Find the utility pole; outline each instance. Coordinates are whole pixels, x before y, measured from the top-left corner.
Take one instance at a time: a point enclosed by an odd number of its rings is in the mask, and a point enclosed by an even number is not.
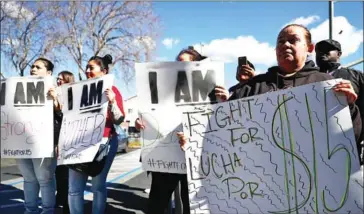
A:
[[[330,40],[334,38],[332,38],[333,32],[333,25],[334,9],[334,3],[332,0],[330,1],[329,2],[329,38]]]

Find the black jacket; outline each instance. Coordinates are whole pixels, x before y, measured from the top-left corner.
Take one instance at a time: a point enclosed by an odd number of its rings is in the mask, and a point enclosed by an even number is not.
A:
[[[234,93],[237,89],[241,88],[245,83],[241,84],[242,83],[237,83],[237,84],[229,88],[229,90],[228,90],[230,94]]]
[[[60,132],[62,121],[63,115],[62,111],[58,110],[60,111],[55,110],[55,107],[54,110],[54,146],[55,148],[58,144],[58,143]]]
[[[230,98],[230,100],[242,98],[267,93],[265,92],[276,91],[282,89],[323,81],[327,80],[334,79],[333,77],[325,73],[321,73],[318,67],[315,67],[315,63],[311,60],[306,62],[305,66],[298,72],[294,75],[289,77],[284,77],[279,75],[280,69],[278,66],[271,67],[267,73],[255,76],[249,82],[239,89],[236,90],[234,94]],[[360,152],[359,147],[359,139],[361,132],[362,124],[358,107],[354,103],[353,105],[349,105],[352,119],[355,136],[356,140],[357,140],[358,152]]]

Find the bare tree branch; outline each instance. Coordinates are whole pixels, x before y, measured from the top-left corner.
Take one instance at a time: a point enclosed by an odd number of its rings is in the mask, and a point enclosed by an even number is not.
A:
[[[113,65],[118,64],[121,70],[116,71],[128,78],[134,76],[134,63],[140,61],[146,60],[146,59],[154,49],[154,41],[156,38],[159,25],[158,18],[153,12],[151,2],[133,2],[129,1],[121,2],[99,2],[69,2],[67,7],[63,7],[62,20],[58,35],[68,35],[63,44],[72,57],[75,63],[78,65],[80,79],[85,67],[86,60],[95,55],[111,54],[113,57]]]
[[[52,16],[53,3],[25,2],[1,2],[1,51],[7,59],[9,59],[14,67],[17,74],[21,76],[24,76],[25,71],[36,58],[41,56],[45,56],[50,53],[52,49],[58,45],[54,39],[49,38],[50,33],[48,32],[52,30],[53,22]]]

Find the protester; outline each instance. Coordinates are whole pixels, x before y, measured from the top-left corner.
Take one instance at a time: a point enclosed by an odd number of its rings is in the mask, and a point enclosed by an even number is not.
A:
[[[294,87],[311,83],[333,79],[333,77],[324,73],[320,73],[318,69],[313,61],[306,61],[308,54],[312,53],[314,46],[311,40],[311,34],[307,28],[301,25],[291,24],[283,28],[278,35],[276,47],[276,54],[278,65],[270,68],[267,73],[254,77],[246,84],[235,92],[230,98],[230,100],[247,97],[287,88]],[[355,137],[358,141],[361,132],[362,126],[359,110],[355,103],[357,96],[349,80],[343,80],[337,84],[334,89],[335,92],[341,92],[346,95],[349,106],[352,119]],[[183,148],[186,142],[186,138],[182,132],[180,132],[176,135],[179,137],[181,147]]]
[[[105,93],[109,103],[106,120],[105,130],[103,136],[106,142],[109,137],[111,138],[109,151],[107,157],[104,167],[101,173],[94,177],[93,176],[91,182],[93,195],[92,214],[101,214],[105,212],[107,195],[106,182],[106,178],[117,151],[118,143],[117,136],[114,129],[113,124],[120,125],[125,117],[123,106],[122,96],[116,87],[112,85],[112,88],[106,89]],[[88,177],[89,176],[80,172],[70,169],[69,172],[69,186],[68,199],[70,210],[72,214],[84,214],[84,193]],[[86,69],[86,75],[88,79],[100,77],[109,73],[109,66],[112,62],[112,58],[109,54],[103,57],[94,56],[89,59]]]
[[[57,79],[57,85],[60,86],[64,84],[71,83],[75,82],[75,79],[73,73],[69,71],[63,71],[59,73]]]
[[[41,192],[42,208],[42,214],[54,213],[55,201],[56,182],[55,177],[56,161],[56,157],[51,157],[47,158],[38,158],[20,159],[16,159],[17,165],[24,179],[24,201],[25,213],[28,214],[39,213],[38,204],[38,199],[39,191]],[[33,76],[37,76],[42,77],[51,76],[53,71],[54,66],[52,62],[47,59],[43,58],[37,58],[31,67],[30,74]],[[55,113],[54,122],[55,132],[59,126],[60,128],[61,121],[57,120],[59,119]],[[55,148],[57,142],[55,138],[53,143]],[[51,90],[47,93],[50,94]]]
[[[68,172],[69,170],[67,166],[63,165],[60,165],[56,167],[56,186],[57,190],[56,195],[56,207],[62,206],[62,208],[63,214],[67,214],[70,213],[68,203]],[[57,81],[57,86],[60,87],[61,85],[74,82],[74,74],[69,71],[63,71],[58,74]],[[55,91],[52,87],[52,89],[50,89],[50,95],[53,99],[54,101],[55,115],[60,118],[56,121],[62,121],[63,114],[61,113],[62,105],[58,99]],[[58,143],[60,127],[58,127],[59,128],[55,130],[54,138],[58,145]],[[57,153],[58,155],[58,151],[56,151]]]
[[[354,69],[342,67],[340,63],[340,58],[342,54],[341,44],[335,40],[327,39],[328,40],[323,40],[317,43],[315,47],[316,57],[316,63],[320,68],[320,72],[327,73],[331,75],[335,78],[340,78],[345,79],[350,81],[356,94],[359,96],[355,103],[359,108],[361,115],[361,119],[364,123],[364,77],[363,73]],[[363,130],[359,141],[363,141],[364,135]],[[361,164],[363,164],[363,153],[361,159]],[[358,150],[362,153],[362,148]]]
[[[231,87],[230,87],[228,91],[222,86],[216,86],[215,89],[215,96],[220,97],[220,101],[226,101],[236,90],[240,88],[245,84],[253,77],[255,76],[255,68],[253,64],[249,61],[247,59],[247,63],[249,64],[245,65],[237,66],[236,77],[236,78],[238,82],[237,84]]]
[[[152,176],[152,180],[151,187],[149,195],[148,204],[148,214],[163,214],[168,205],[172,194],[180,182],[181,186],[181,197],[183,209],[183,214],[189,214],[190,212],[188,189],[187,175],[185,174],[170,173],[158,172],[151,172]],[[183,49],[176,57],[176,61],[182,61],[186,62],[193,61],[199,61],[207,59],[207,57],[203,56],[199,53],[190,45],[187,49]],[[145,127],[140,119],[135,120],[135,126],[138,130],[146,128]]]

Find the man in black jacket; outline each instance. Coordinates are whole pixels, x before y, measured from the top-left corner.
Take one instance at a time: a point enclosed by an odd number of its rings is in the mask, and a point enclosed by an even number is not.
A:
[[[362,122],[364,123],[364,76],[362,72],[353,69],[347,68],[342,67],[340,63],[340,58],[342,54],[341,47],[340,43],[336,41],[331,39],[326,39],[328,40],[323,40],[317,43],[315,47],[316,57],[316,63],[320,68],[320,72],[327,73],[331,75],[335,78],[340,78],[345,79],[350,81],[355,91],[358,96],[358,98],[355,103],[359,108]],[[363,143],[361,144],[362,148],[358,151],[361,151],[362,155],[361,159],[361,163],[363,163]],[[364,135],[363,130],[360,137],[360,141],[363,141]]]

